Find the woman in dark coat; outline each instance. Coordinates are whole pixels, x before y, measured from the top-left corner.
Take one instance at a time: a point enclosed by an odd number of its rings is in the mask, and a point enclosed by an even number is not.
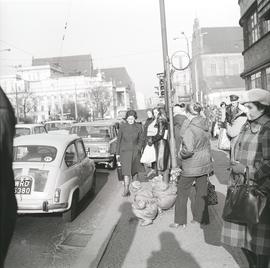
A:
[[[170,154],[168,140],[168,121],[162,110],[162,108],[158,107],[160,108],[154,108],[153,111],[154,116],[156,121],[155,128],[157,128],[156,135],[151,137],[148,137],[148,144],[150,147],[153,143],[154,144],[156,151],[156,160],[155,167],[158,174],[162,174],[163,176],[167,178],[162,178],[165,179],[163,180],[168,182],[168,174],[164,171],[168,171],[169,165],[169,156]],[[166,174],[163,173],[165,172]]]
[[[245,101],[245,105],[247,109],[247,116],[248,120],[244,125],[241,130],[235,145],[234,152],[234,162],[231,163],[231,183],[244,180],[244,174],[248,169],[250,179],[256,184],[260,191],[265,192],[270,198],[270,112],[270,93],[262,89],[252,89],[247,91]],[[270,201],[268,200],[267,208],[263,212],[261,216],[262,222],[253,225],[245,224],[236,224],[224,221],[223,225],[221,238],[222,242],[228,245],[236,247],[243,248],[249,256],[250,255],[254,260],[254,267],[259,268],[264,268],[269,267],[268,265],[270,254]]]
[[[187,202],[190,191],[193,184],[195,181],[196,193],[193,214],[193,223],[209,224],[209,219],[207,203],[207,185],[208,175],[213,171],[211,151],[210,140],[210,135],[207,120],[205,117],[201,116],[202,108],[199,103],[187,105],[187,115],[189,122],[183,134],[182,145],[179,153],[182,161],[182,171],[180,179],[178,183],[178,188],[177,197],[175,205],[175,218],[174,223],[169,226],[173,228],[185,227],[187,223]]]
[[[120,125],[117,142],[117,151],[116,151],[118,160],[120,156],[120,162],[122,166],[122,173],[124,177],[124,189],[123,196],[129,195],[129,187],[131,178],[139,172],[143,172],[144,168],[140,162],[142,145],[143,145],[143,131],[141,123],[136,123],[137,115],[135,111],[131,110],[126,113],[126,121]]]
[[[0,172],[0,267],[4,267],[4,263],[15,226],[17,208],[17,204],[14,192],[14,177],[12,168],[13,152],[13,139],[15,131],[15,125],[16,121],[13,109],[9,101],[5,95],[0,87],[0,161],[1,165]]]

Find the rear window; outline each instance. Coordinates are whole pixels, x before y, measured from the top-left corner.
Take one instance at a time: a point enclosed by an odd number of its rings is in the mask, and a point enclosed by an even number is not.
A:
[[[15,146],[14,149],[14,154],[13,161],[16,162],[50,162],[54,161],[55,158],[57,153],[57,149],[54,147],[48,146],[28,145],[25,145],[21,146]]]
[[[110,131],[109,127],[103,126],[73,126],[71,129],[70,133],[72,134],[76,134],[81,137],[84,138],[106,138],[110,139]]]
[[[47,131],[58,130],[69,130],[72,124],[72,122],[57,122],[55,123],[47,123],[46,122],[45,127]]]
[[[30,128],[16,128],[15,133],[15,137],[26,135],[30,135]]]

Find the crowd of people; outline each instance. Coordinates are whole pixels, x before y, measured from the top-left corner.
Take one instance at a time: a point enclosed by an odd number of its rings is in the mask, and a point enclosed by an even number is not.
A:
[[[120,125],[117,147],[118,158],[122,165],[124,180],[124,189],[123,196],[129,196],[129,187],[133,177],[137,181],[137,172],[147,169],[147,178],[154,176],[162,176],[163,182],[169,184],[171,167],[170,150],[175,150],[177,157],[177,164],[181,171],[177,185],[177,197],[175,203],[175,214],[174,221],[169,227],[185,229],[187,222],[187,201],[192,185],[196,189],[192,223],[209,224],[207,196],[209,177],[213,172],[213,161],[211,149],[211,138],[218,138],[218,147],[223,150],[227,150],[230,161],[230,177],[227,184],[243,182],[246,175],[250,176],[250,181],[261,191],[269,196],[270,190],[270,93],[262,89],[250,89],[241,101],[237,95],[231,95],[229,104],[222,102],[219,107],[203,107],[200,103],[176,104],[174,108],[174,115],[173,122],[176,148],[170,148],[168,131],[169,121],[163,108],[158,107],[148,111],[148,118],[143,126],[136,122],[136,111],[128,111],[126,115],[126,122]],[[242,248],[253,259],[255,267],[267,267],[270,253],[270,201],[263,213],[263,223],[251,225],[247,224],[237,224],[224,221],[221,240],[225,244]],[[140,159],[152,159],[147,162]]]

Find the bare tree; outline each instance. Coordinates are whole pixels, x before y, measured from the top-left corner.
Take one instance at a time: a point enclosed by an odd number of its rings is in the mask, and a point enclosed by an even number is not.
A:
[[[90,102],[92,105],[93,106],[95,115],[99,117],[104,118],[105,113],[108,111],[111,105],[112,99],[112,94],[104,87],[96,87],[98,88],[93,88],[89,90],[89,96]]]
[[[24,93],[20,95],[18,104],[23,113],[23,117],[24,121],[25,121],[29,113],[34,111],[36,109],[37,105],[37,100],[33,93],[31,92],[24,92]]]

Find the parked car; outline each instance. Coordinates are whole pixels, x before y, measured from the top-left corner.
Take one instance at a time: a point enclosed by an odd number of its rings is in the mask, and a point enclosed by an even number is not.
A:
[[[23,136],[19,137],[14,140],[14,152],[13,167],[15,182],[15,190],[18,206],[18,214],[67,212],[63,214],[68,221],[72,221],[77,215],[78,204],[81,199],[87,195],[94,195],[96,178],[95,175],[95,161],[88,159],[82,139],[76,135],[62,135],[40,134],[42,135]]]
[[[54,121],[48,121],[44,123],[44,125],[47,131],[52,134],[68,134],[70,129],[72,125],[73,124],[77,122],[74,120],[56,120]]]
[[[43,124],[16,124],[15,129],[15,137],[18,137],[24,135],[38,134],[47,133],[47,131]]]
[[[76,134],[82,138],[84,142],[86,148],[87,154],[89,158],[94,160],[97,164],[103,164],[110,169],[114,169],[116,166],[116,150],[117,134],[119,126],[118,122],[111,120],[101,120],[97,121],[78,123],[73,125],[70,130],[70,134]]]

